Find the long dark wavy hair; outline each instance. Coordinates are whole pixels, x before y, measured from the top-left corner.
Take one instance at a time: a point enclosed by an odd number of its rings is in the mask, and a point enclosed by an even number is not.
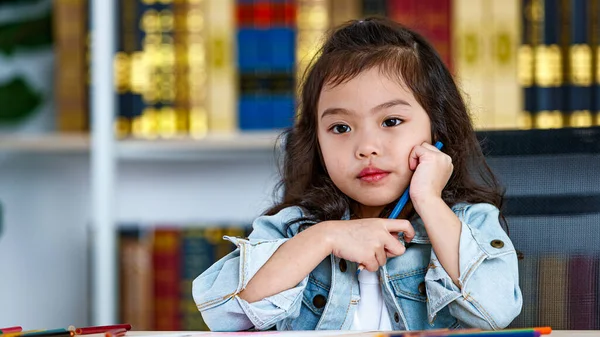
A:
[[[289,206],[300,206],[308,216],[297,220],[312,223],[328,220],[340,220],[348,209],[352,212],[356,203],[340,191],[331,180],[324,166],[317,136],[317,105],[323,85],[338,85],[354,78],[363,71],[377,67],[385,75],[399,83],[402,79],[430,118],[432,139],[441,141],[444,145],[443,151],[452,158],[454,170],[442,194],[443,200],[450,206],[460,202],[477,203],[490,203],[501,209],[504,192],[485,160],[479,143],[476,137],[467,108],[451,74],[433,47],[419,34],[396,22],[383,18],[368,18],[364,20],[348,22],[330,32],[321,48],[305,72],[302,84],[298,119],[293,127],[282,134],[285,140],[283,163],[281,173],[282,178],[276,189],[283,191],[282,200],[264,213],[272,215]],[[387,216],[395,203],[385,207],[380,216]],[[405,218],[414,215],[413,210],[400,215]],[[506,223],[501,215],[501,223]]]

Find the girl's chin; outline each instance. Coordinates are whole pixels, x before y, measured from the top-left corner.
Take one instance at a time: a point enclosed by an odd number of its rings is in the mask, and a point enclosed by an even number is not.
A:
[[[393,199],[389,201],[376,201],[376,202],[372,200],[356,200],[358,203],[364,207],[371,208],[377,208],[382,209],[394,201],[396,200],[394,199]]]

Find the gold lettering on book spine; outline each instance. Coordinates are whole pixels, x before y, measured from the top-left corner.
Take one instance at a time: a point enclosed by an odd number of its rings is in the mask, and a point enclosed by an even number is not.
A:
[[[583,44],[578,44],[571,46],[570,53],[571,83],[577,86],[590,86],[592,83],[592,51],[589,45]]]

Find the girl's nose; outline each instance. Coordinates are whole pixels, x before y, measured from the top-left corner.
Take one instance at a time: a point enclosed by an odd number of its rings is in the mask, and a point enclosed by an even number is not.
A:
[[[359,141],[356,152],[356,159],[366,159],[371,157],[380,155],[380,150],[374,138],[364,138]]]
[[[364,159],[369,158],[373,156],[377,156],[378,155],[377,151],[370,151],[366,150],[368,151],[357,151],[357,157],[360,159]]]

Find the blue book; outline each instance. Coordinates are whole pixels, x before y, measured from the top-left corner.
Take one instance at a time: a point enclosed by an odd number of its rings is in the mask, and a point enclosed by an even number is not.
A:
[[[537,11],[534,16],[534,24],[540,27],[539,31],[534,31],[535,37],[539,38],[539,43],[536,47],[535,62],[536,100],[536,109],[533,114],[534,126],[541,129],[560,128],[564,125],[562,120],[563,104],[563,71],[562,73],[564,52],[561,48],[560,37],[561,24],[560,7],[559,0],[533,0],[532,6],[539,6]]]
[[[523,115],[527,120],[524,124],[525,128],[532,128],[532,115],[536,108],[536,91],[534,76],[534,66],[535,56],[534,58],[535,41],[533,32],[534,30],[534,23],[532,15],[532,6],[533,0],[521,0],[521,44],[519,52],[518,64],[520,71],[519,81],[523,91]]]
[[[593,77],[592,64],[592,48],[590,38],[591,14],[589,16],[591,4],[588,0],[567,0],[562,12],[566,14],[565,23],[567,34],[565,44],[567,65],[566,69],[565,90],[565,103],[564,120],[566,126],[577,127],[588,127],[593,124],[592,107],[592,85]]]

